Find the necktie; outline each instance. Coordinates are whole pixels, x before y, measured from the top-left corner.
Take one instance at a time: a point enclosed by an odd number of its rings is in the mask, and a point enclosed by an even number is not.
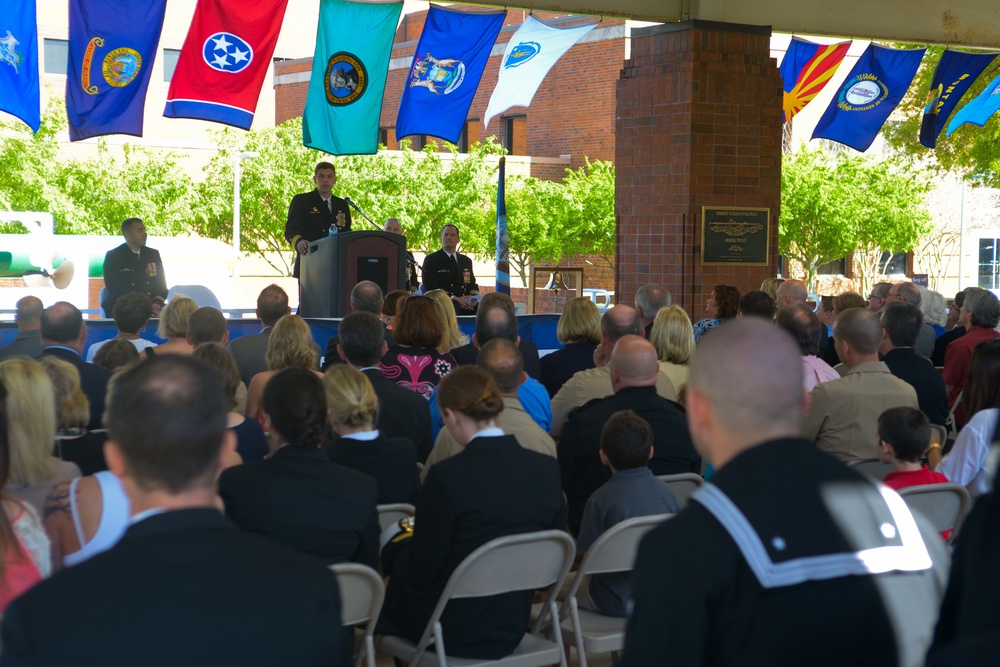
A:
[[[331,213],[333,213],[332,198],[331,196],[331,198],[326,200],[327,205],[330,212]]]
[[[456,268],[460,268],[458,262],[457,257],[457,253],[450,256]]]

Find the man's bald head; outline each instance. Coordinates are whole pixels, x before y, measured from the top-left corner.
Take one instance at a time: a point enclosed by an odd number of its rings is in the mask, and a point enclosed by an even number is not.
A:
[[[523,357],[519,349],[511,341],[501,338],[489,340],[480,350],[476,365],[490,373],[496,381],[502,393],[516,397],[518,389],[525,379],[525,375],[523,371]]]
[[[16,306],[16,321],[18,330],[23,331],[36,330],[40,329],[41,323],[41,317],[44,307],[42,302],[38,297],[28,295],[17,301]]]
[[[601,332],[608,343],[612,345],[625,335],[641,335],[642,329],[640,317],[636,309],[626,305],[616,305],[604,313],[601,320]]]
[[[655,386],[659,370],[658,356],[655,348],[651,343],[640,336],[629,334],[619,339],[612,352],[610,362],[610,367],[612,386],[616,392],[625,387],[640,387]]]
[[[793,279],[784,281],[777,289],[776,294],[776,303],[779,308],[785,306],[793,305],[797,303],[805,303],[808,297],[808,291],[805,282]]]

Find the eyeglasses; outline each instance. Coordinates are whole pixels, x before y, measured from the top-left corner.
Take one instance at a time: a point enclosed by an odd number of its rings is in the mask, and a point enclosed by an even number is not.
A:
[[[884,301],[888,298],[887,297],[881,296],[874,294],[872,294],[867,298],[872,299],[878,299]]]

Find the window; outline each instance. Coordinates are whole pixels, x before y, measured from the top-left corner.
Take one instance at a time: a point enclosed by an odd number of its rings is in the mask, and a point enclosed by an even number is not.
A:
[[[180,50],[168,49],[163,49],[163,78],[164,82],[170,82],[177,65],[178,59],[180,54]]]
[[[411,149],[417,151],[422,150],[426,146],[428,142],[427,135],[413,135],[411,138]]]
[[[907,275],[908,253],[895,253],[883,252],[879,260],[883,275],[889,276],[892,275]]]
[[[998,280],[998,262],[1000,262],[998,255],[997,249],[1000,244],[1000,239],[994,238],[981,238],[979,241],[979,260],[978,264],[979,270],[979,286],[986,289],[996,289],[1000,288],[1000,280]]]
[[[68,40],[44,39],[44,73],[67,75],[68,67]]]
[[[387,127],[385,128],[380,128],[378,142],[390,150],[396,150],[399,148],[394,127]]]
[[[480,141],[480,124],[479,119],[472,119],[465,122],[458,144],[459,151],[462,153],[468,153],[471,146]]]
[[[847,258],[845,257],[821,265],[817,267],[817,275],[847,275]]]
[[[504,146],[509,154],[516,155],[527,155],[526,134],[526,116],[513,116],[505,118],[505,127]]]

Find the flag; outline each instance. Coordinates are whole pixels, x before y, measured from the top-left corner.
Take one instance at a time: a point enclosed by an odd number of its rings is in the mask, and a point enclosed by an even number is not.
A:
[[[453,143],[458,142],[470,107],[497,36],[502,26],[507,11],[483,13],[468,13],[431,5],[405,84],[396,123],[396,137],[425,134],[438,137]]]
[[[29,126],[36,133],[40,125],[40,105],[36,9],[36,0],[7,0],[0,8],[0,110],[17,117]]]
[[[499,160],[499,169],[497,199],[496,255],[496,287],[495,291],[510,295],[509,240],[505,200],[505,157],[501,156]]]
[[[288,0],[199,0],[169,88],[164,116],[179,118],[192,118],[222,123],[246,129],[251,127],[262,84],[271,62]]]
[[[935,70],[930,87],[930,93],[924,109],[919,138],[920,143],[929,148],[935,148],[937,137],[960,100],[980,75],[996,58],[997,54],[984,54],[945,50]]]
[[[961,125],[967,123],[983,126],[1000,107],[1000,76],[996,76],[987,86],[979,96],[956,113],[948,126],[947,135],[949,136]]]
[[[849,49],[851,42],[846,42],[824,45],[793,37],[780,66],[780,71],[783,81],[783,122],[788,122],[810,102],[815,98],[833,76]]]
[[[596,27],[597,23],[576,27],[561,29],[550,27],[529,15],[509,41],[502,59],[497,83],[485,113],[484,126],[488,127],[492,117],[514,106],[528,107],[534,95],[549,71],[568,50],[588,33]]]
[[[917,71],[925,49],[905,50],[879,46],[872,42],[859,59],[818,123],[811,138],[826,138],[849,146],[861,152],[867,150],[891,113],[903,98]]]
[[[69,49],[66,100],[70,139],[74,141],[114,133],[142,136],[144,104],[166,10],[166,0],[148,0],[140,3],[127,0],[69,0]]]
[[[303,145],[335,155],[372,154],[377,153],[379,124],[390,55],[402,4],[371,4],[337,0],[322,0],[313,66],[303,118]]]

